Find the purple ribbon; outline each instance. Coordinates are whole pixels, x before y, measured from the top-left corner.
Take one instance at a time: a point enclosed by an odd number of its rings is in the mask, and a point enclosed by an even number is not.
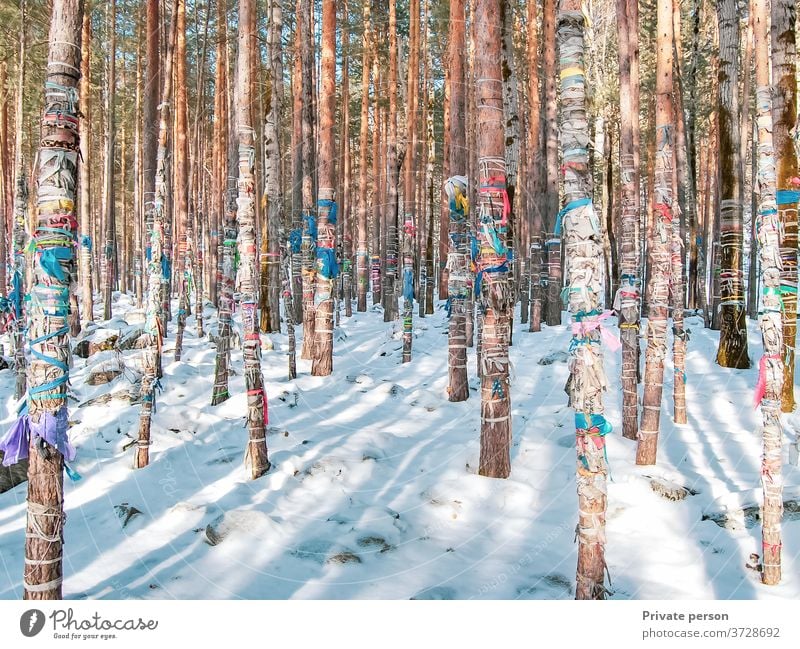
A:
[[[4,437],[0,441],[0,448],[4,453],[3,466],[10,466],[28,457],[30,440],[31,435],[42,439],[62,453],[66,461],[73,461],[76,455],[76,450],[70,443],[68,437],[68,412],[66,407],[61,407],[54,416],[48,412],[40,413],[39,422],[33,422],[27,413],[21,416]]]

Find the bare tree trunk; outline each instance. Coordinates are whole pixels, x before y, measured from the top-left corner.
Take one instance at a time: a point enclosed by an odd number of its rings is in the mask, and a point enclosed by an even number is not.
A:
[[[314,328],[316,339],[311,372],[313,376],[329,376],[333,370],[333,283],[338,274],[338,265],[336,259],[336,231],[337,209],[335,199],[335,163],[336,157],[334,141],[335,106],[336,92],[336,46],[335,42],[336,26],[336,0],[323,0],[322,13],[322,53],[320,117],[320,143],[318,175],[319,188],[318,209],[318,231],[316,245],[317,264],[315,306],[316,323]]]
[[[771,42],[772,46],[772,83],[774,90],[772,112],[776,169],[777,199],[782,235],[780,254],[782,263],[781,284],[782,301],[784,306],[783,333],[784,373],[781,398],[783,412],[793,412],[795,405],[794,390],[795,349],[797,333],[798,239],[798,203],[800,184],[797,180],[798,172],[798,162],[791,130],[795,127],[797,119],[796,48],[795,24],[796,16],[796,4],[788,0],[772,0]]]
[[[480,255],[477,261],[476,293],[479,297],[483,319],[481,346],[481,398],[480,475],[505,479],[510,475],[511,405],[508,352],[512,300],[508,279],[508,253],[506,238],[510,215],[509,201],[506,187],[505,136],[502,93],[501,48],[504,12],[510,9],[499,0],[477,0],[475,17],[477,33],[475,61],[478,133],[479,199],[478,207],[481,226],[478,235]]]
[[[243,332],[244,371],[247,391],[247,416],[249,437],[245,460],[253,480],[259,478],[270,469],[266,441],[267,406],[260,361],[260,339],[256,315],[257,291],[255,224],[255,178],[254,174],[255,152],[255,133],[250,120],[250,107],[253,100],[251,78],[252,36],[256,27],[253,17],[254,0],[239,0],[238,52],[235,96],[236,100],[236,125],[238,133],[238,183],[237,215],[240,258],[239,275]]]
[[[172,122],[169,109],[172,96],[173,76],[173,53],[175,41],[177,14],[177,4],[183,0],[174,0],[167,46],[161,102],[158,108],[160,112],[154,183],[154,195],[151,208],[147,213],[146,227],[149,240],[148,271],[148,287],[146,305],[145,333],[147,337],[143,357],[144,373],[141,386],[141,405],[136,453],[134,457],[134,468],[141,468],[148,465],[152,414],[160,366],[161,352],[165,324],[162,298],[165,280],[162,269],[165,252],[165,207],[167,192],[167,149],[168,133]]]
[[[666,353],[666,332],[669,303],[669,282],[671,274],[671,252],[674,209],[673,182],[673,169],[674,115],[672,99],[673,87],[673,37],[672,0],[658,0],[656,113],[655,124],[656,147],[652,217],[653,229],[649,253],[651,274],[648,278],[648,315],[646,359],[642,412],[637,449],[636,463],[642,465],[655,464],[660,423],[660,416],[663,387],[664,360]]]
[[[718,105],[720,141],[719,155],[720,169],[720,338],[717,361],[722,367],[745,369],[750,366],[747,345],[744,287],[742,268],[743,187],[742,178],[743,173],[739,142],[740,137],[738,89],[738,78],[739,20],[736,0],[720,0],[717,6],[720,38],[719,100]]]
[[[773,147],[773,122],[772,89],[769,68],[768,0],[753,0],[752,6],[756,56],[756,97],[759,155],[759,188],[760,201],[757,226],[762,282],[762,299],[759,320],[764,350],[759,366],[759,379],[756,392],[756,403],[761,405],[763,449],[761,477],[763,492],[762,524],[763,584],[776,585],[781,581],[781,522],[783,510],[782,443],[781,407],[782,383],[785,379],[784,362],[783,283],[779,217],[777,213],[775,151]],[[794,7],[782,2],[783,7],[774,7],[773,20],[774,36],[780,37],[787,30],[794,31]],[[781,77],[782,69],[776,66],[773,71],[783,84],[778,86],[779,95],[788,90],[793,99],[795,91],[793,83],[791,89],[785,88],[786,79]],[[792,17],[791,22],[782,22],[787,17]],[[777,60],[785,64],[780,55]]]
[[[294,61],[292,69],[292,90],[293,96],[292,129],[292,225],[293,241],[291,247],[292,300],[294,307],[294,322],[303,323],[303,302],[302,263],[301,257],[303,224],[302,219],[303,184],[302,133],[302,121],[303,103],[302,80],[303,72],[301,56],[302,24],[296,21],[294,51]]]
[[[77,97],[77,71],[81,58],[80,42],[84,3],[80,0],[53,0],[49,38],[48,73],[44,96],[46,106],[42,122],[38,160],[36,249],[39,262],[34,265],[35,283],[29,308],[29,332],[33,356],[30,363],[26,429],[29,455],[24,585],[26,600],[59,600],[62,594],[63,512],[63,473],[65,461],[73,460],[75,452],[68,439],[67,385],[69,377],[69,345],[68,324],[70,283],[77,277],[73,246],[77,233],[74,205],[78,162],[79,128]]]
[[[602,393],[606,388],[601,341],[601,322],[605,315],[601,310],[603,265],[602,256],[602,235],[589,192],[588,166],[589,154],[586,144],[589,140],[586,95],[584,20],[579,0],[561,0],[558,17],[558,31],[561,91],[560,127],[563,158],[564,198],[563,219],[569,310],[572,316],[571,373],[566,387],[570,404],[575,410],[577,464],[576,471],[579,517],[576,533],[578,544],[576,599],[604,599],[607,591],[604,585],[605,567],[605,528],[607,471],[604,436],[611,430],[603,415]]]

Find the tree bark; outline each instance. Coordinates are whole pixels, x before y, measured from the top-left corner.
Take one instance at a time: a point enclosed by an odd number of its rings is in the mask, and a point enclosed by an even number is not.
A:
[[[238,188],[237,207],[238,243],[240,258],[238,273],[241,295],[241,309],[244,338],[243,342],[244,370],[247,392],[247,417],[249,437],[245,460],[253,480],[258,479],[270,469],[266,440],[267,406],[260,361],[260,339],[256,314],[257,296],[255,201],[255,133],[252,125],[250,107],[252,103],[251,65],[253,34],[256,27],[253,17],[254,0],[239,0],[238,52],[235,97],[236,112],[235,116],[238,135]]]
[[[600,331],[603,316],[601,307],[603,266],[602,255],[602,234],[589,192],[589,152],[587,146],[589,131],[586,96],[584,18],[579,0],[561,0],[558,17],[558,31],[561,89],[560,121],[564,190],[563,222],[569,309],[572,317],[571,370],[566,389],[571,407],[575,409],[576,446],[577,458],[576,472],[579,518],[576,534],[578,542],[578,559],[576,575],[576,599],[604,599],[607,591],[604,585],[605,567],[605,530],[607,469],[604,436],[611,430],[603,415],[602,393],[606,388]]]
[[[315,262],[316,220],[314,206],[314,125],[313,85],[312,73],[313,67],[313,60],[310,0],[298,0],[298,22],[297,29],[300,37],[301,82],[302,109],[301,114],[302,188],[302,217],[303,221],[302,254],[303,328],[303,341],[301,358],[311,361],[314,341],[315,311],[314,299],[315,285]]]
[[[141,468],[148,465],[151,440],[151,423],[157,382],[160,369],[161,352],[165,323],[162,297],[166,281],[162,268],[166,253],[165,222],[165,206],[167,198],[167,152],[168,134],[172,122],[169,109],[173,91],[173,53],[175,42],[178,3],[183,0],[174,0],[165,60],[163,87],[159,109],[160,114],[156,158],[156,168],[153,186],[155,191],[151,208],[147,213],[146,231],[149,239],[148,270],[145,332],[147,336],[143,356],[144,373],[141,385],[141,405],[134,468]]]
[[[79,267],[81,282],[81,311],[85,320],[91,323],[94,319],[92,254],[91,223],[91,165],[87,163],[79,166],[79,189],[80,193],[79,204],[79,225],[81,234],[80,245]],[[81,113],[81,136],[80,143],[82,159],[88,162],[91,149],[91,109],[90,76],[92,31],[90,12],[85,12],[83,17],[82,40],[81,79],[79,85]]]
[[[638,431],[638,399],[637,395],[639,356],[639,327],[641,296],[641,277],[638,239],[640,214],[639,172],[634,151],[634,130],[638,124],[638,115],[634,113],[633,96],[633,86],[638,84],[638,79],[633,78],[631,60],[634,54],[629,37],[632,29],[638,28],[632,23],[631,8],[632,0],[617,0],[617,13],[620,77],[620,179],[620,287],[617,292],[614,307],[618,312],[622,346],[621,380],[622,386],[622,433],[626,439],[636,440]]]
[[[771,27],[773,104],[772,108],[778,206],[782,236],[780,253],[782,262],[781,281],[781,291],[784,308],[783,331],[784,374],[781,399],[783,412],[792,412],[795,406],[794,389],[795,348],[797,333],[798,238],[798,192],[800,186],[797,157],[791,131],[795,126],[797,117],[796,54],[795,34],[796,4],[788,0],[772,0],[772,22]]]
[[[506,479],[510,475],[511,408],[508,353],[512,300],[508,279],[508,252],[506,240],[510,211],[506,185],[505,135],[503,105],[503,80],[501,66],[501,48],[504,12],[510,9],[499,0],[477,0],[475,20],[477,33],[475,59],[479,185],[478,211],[480,224],[478,239],[480,253],[477,263],[476,289],[483,315],[483,328],[481,342],[481,422],[479,475]]]
[[[762,283],[762,296],[759,320],[764,351],[759,366],[759,378],[755,402],[761,405],[763,449],[761,475],[763,494],[762,523],[762,552],[763,560],[762,583],[775,586],[781,579],[781,522],[783,510],[782,444],[781,407],[782,383],[785,379],[784,360],[783,286],[784,282],[779,236],[780,224],[777,212],[775,150],[773,146],[773,116],[775,109],[772,105],[772,91],[769,66],[768,0],[753,0],[752,6],[756,56],[756,97],[759,155],[759,190],[760,200],[757,226]],[[783,2],[783,7],[774,7],[773,20],[774,36],[781,36],[785,29],[794,30],[794,8]],[[781,77],[784,69],[773,67],[774,76],[780,78],[778,96],[787,91],[792,98],[796,90],[785,88],[786,79]],[[782,22],[787,15],[792,17],[791,22]],[[778,56],[780,63],[787,63]]]
[[[398,194],[399,179],[397,153],[397,140],[398,136],[397,125],[398,58],[396,16],[396,3],[389,2],[389,85],[388,90],[389,100],[387,150],[387,204],[386,208],[387,226],[384,231],[385,235],[386,261],[386,277],[384,322],[395,320],[398,304],[395,285],[398,274],[398,219],[399,215]]]
[[[718,104],[720,143],[719,151],[720,171],[720,335],[717,362],[723,367],[745,369],[750,367],[747,345],[744,288],[742,268],[743,187],[742,178],[743,173],[739,142],[740,136],[738,88],[739,80],[738,63],[739,37],[739,19],[736,0],[720,0],[717,6],[720,38],[719,98]]]
[[[322,44],[320,118],[320,142],[318,176],[319,189],[318,204],[318,219],[316,247],[317,263],[315,305],[315,329],[316,342],[311,372],[312,376],[329,376],[333,370],[333,283],[338,274],[338,266],[336,260],[336,229],[337,211],[335,199],[335,162],[336,158],[334,136],[336,85],[336,45],[335,41],[336,27],[336,0],[323,0],[322,13]]]
[[[176,102],[174,172],[174,217],[176,225],[177,255],[176,274],[178,285],[179,299],[175,348],[175,361],[181,360],[183,338],[189,302],[187,277],[191,269],[190,251],[191,245],[191,238],[189,211],[189,188],[188,165],[189,148],[188,141],[188,113],[186,92],[187,80],[186,67],[187,63],[186,38],[186,2],[177,4],[176,69]]]
[[[369,104],[371,37],[371,1],[366,1],[363,6],[364,31],[362,45],[362,72],[359,150],[359,175],[358,210],[356,227],[357,233],[356,268],[356,283],[357,311],[362,312],[366,311],[369,268],[368,235],[368,206],[367,201],[368,181],[369,115]]]
[[[543,75],[545,82],[545,151],[546,158],[545,169],[546,176],[544,221],[548,231],[545,241],[548,274],[545,319],[548,326],[561,325],[561,293],[562,276],[561,241],[559,236],[555,234],[559,201],[558,169],[559,165],[558,150],[556,75],[556,0],[544,0],[543,13],[544,64]]]
[[[655,465],[660,424],[661,403],[663,388],[664,360],[666,354],[666,333],[669,303],[669,286],[672,260],[671,253],[674,210],[673,175],[674,110],[672,101],[673,85],[673,33],[672,0],[658,0],[655,135],[656,141],[652,217],[652,236],[648,255],[651,269],[647,284],[648,298],[648,317],[643,402],[637,449],[636,462],[640,465]]]
[[[70,284],[76,277],[74,250],[77,228],[74,208],[78,161],[79,135],[77,76],[74,71],[79,69],[83,4],[82,0],[54,0],[51,14],[44,115],[42,119],[38,159],[36,253],[39,263],[34,265],[34,284],[29,309],[29,332],[33,354],[28,372],[29,384],[28,394],[29,456],[25,553],[24,598],[28,600],[61,599],[63,575],[62,567],[64,514],[63,509],[63,473],[65,460],[72,460],[75,453],[68,440],[67,388],[70,356],[68,325]]]
[[[211,405],[218,405],[229,398],[229,372],[232,317],[235,279],[234,262],[237,234],[235,215],[235,187],[230,187],[229,176],[233,171],[229,162],[233,145],[229,137],[229,66],[227,46],[226,9],[225,0],[218,0],[217,7],[218,39],[216,58],[215,99],[215,120],[214,129],[216,137],[215,154],[217,158],[217,179],[214,191],[214,196],[221,236],[218,248],[219,264],[217,271],[218,283],[218,329],[216,343],[215,376]]]
[[[450,314],[448,333],[448,373],[449,377],[448,398],[454,402],[465,401],[469,396],[467,369],[466,315],[465,310],[466,302],[473,290],[473,277],[470,269],[469,236],[469,199],[466,137],[465,72],[464,68],[465,50],[465,0],[450,0],[449,31],[450,112],[449,119],[449,167],[451,175],[445,186],[449,204],[449,246],[447,260],[447,283]]]

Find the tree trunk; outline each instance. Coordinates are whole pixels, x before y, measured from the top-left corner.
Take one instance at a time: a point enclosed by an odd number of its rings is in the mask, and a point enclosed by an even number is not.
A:
[[[29,333],[33,355],[30,362],[28,399],[29,455],[24,585],[26,600],[61,599],[63,539],[63,463],[73,460],[75,452],[68,440],[67,388],[70,356],[68,325],[70,284],[76,276],[74,249],[77,226],[74,207],[78,160],[79,131],[76,70],[80,64],[82,50],[74,44],[80,43],[84,3],[80,0],[53,0],[51,16],[45,104],[38,158],[36,253],[40,262],[34,265],[35,283],[29,308]]]
[[[357,312],[366,312],[369,267],[368,236],[368,207],[367,203],[368,173],[369,122],[370,52],[370,8],[371,2],[366,1],[363,10],[364,30],[362,50],[362,71],[360,125],[359,154],[359,178],[358,211],[356,227],[357,233],[356,267],[357,285]]]
[[[556,229],[559,198],[558,171],[559,164],[558,147],[556,76],[556,0],[544,0],[543,13],[544,64],[543,75],[545,82],[545,170],[546,174],[544,220],[548,233],[545,240],[548,273],[545,320],[548,326],[561,325],[561,299],[560,295],[562,280],[561,241]]]
[[[673,197],[677,199],[677,210],[672,211],[677,218],[673,224],[671,240],[671,267],[670,284],[671,306],[673,313],[673,387],[674,423],[679,424],[687,423],[685,388],[686,384],[685,362],[688,334],[684,326],[685,287],[684,278],[684,246],[686,230],[686,216],[689,204],[694,208],[694,201],[686,199],[691,190],[687,170],[686,138],[685,134],[682,89],[681,57],[680,4],[679,0],[673,0],[673,48],[677,81],[673,93],[675,108],[675,136],[673,179]]]
[[[320,117],[320,142],[318,176],[319,189],[318,206],[318,221],[316,247],[317,262],[315,308],[316,321],[314,328],[316,339],[311,374],[315,376],[329,376],[333,370],[333,283],[338,274],[338,266],[336,260],[336,231],[337,209],[335,199],[335,139],[334,134],[336,87],[336,60],[336,5],[335,0],[323,0],[322,13],[322,53]]]
[[[761,476],[763,492],[762,525],[762,550],[763,560],[762,583],[775,586],[781,579],[781,522],[783,511],[782,444],[781,407],[782,383],[785,379],[783,364],[784,359],[782,285],[784,284],[779,236],[780,228],[776,198],[775,152],[773,148],[773,123],[772,89],[769,68],[768,0],[753,0],[754,32],[756,53],[756,96],[759,154],[759,190],[760,200],[757,225],[762,283],[762,299],[759,320],[764,351],[759,366],[759,378],[756,394],[756,403],[761,405],[763,449]],[[794,31],[794,7],[784,3],[773,12],[773,34],[779,38],[788,30]],[[777,66],[773,70],[774,76],[779,78],[779,94],[785,100],[787,89],[792,99],[795,93],[793,76],[791,89],[786,87],[785,70]],[[779,63],[786,64],[785,60],[778,56]],[[791,17],[791,22],[784,22],[785,17]],[[794,61],[793,47],[791,53]]]
[[[149,240],[148,269],[145,333],[147,337],[143,357],[144,374],[141,385],[141,405],[136,453],[134,457],[134,468],[141,468],[148,465],[152,414],[156,387],[160,369],[161,351],[165,325],[162,296],[166,280],[162,271],[165,255],[165,207],[167,196],[167,150],[168,132],[172,122],[169,109],[172,95],[173,77],[173,53],[175,40],[178,3],[183,0],[174,0],[167,46],[161,102],[158,108],[160,112],[154,183],[154,195],[151,209],[146,212],[146,229]]]
[[[187,276],[191,269],[190,253],[191,243],[191,235],[189,213],[189,189],[188,166],[189,147],[188,142],[188,113],[186,93],[187,80],[186,67],[187,63],[186,38],[186,12],[185,1],[178,4],[176,52],[176,117],[175,121],[176,133],[174,160],[174,218],[177,225],[176,238],[178,243],[176,273],[178,285],[179,299],[175,348],[175,360],[180,361],[189,300]]]
[[[527,208],[528,212],[528,236],[523,253],[528,255],[526,262],[530,295],[529,332],[540,332],[546,288],[548,279],[543,263],[544,226],[542,212],[544,192],[543,180],[542,147],[541,95],[539,77],[539,61],[540,57],[537,19],[537,2],[529,2],[528,7],[528,49],[529,87],[528,91],[529,125],[527,148],[527,174],[529,179]]]
[[[214,196],[221,232],[219,251],[218,284],[218,329],[216,343],[215,376],[211,405],[218,405],[230,398],[228,381],[230,358],[231,330],[235,279],[234,262],[237,234],[235,215],[235,188],[230,186],[229,176],[232,172],[229,160],[233,143],[229,138],[229,94],[226,13],[225,0],[217,0],[218,44],[216,58],[215,101],[215,129],[216,141],[215,152],[218,168]]]
[[[85,320],[90,323],[94,320],[93,313],[92,250],[91,227],[91,165],[87,163],[79,166],[79,187],[80,195],[79,202],[80,254],[79,258],[81,287],[81,311]],[[81,113],[81,136],[80,143],[82,159],[88,162],[91,149],[90,71],[92,30],[90,12],[85,12],[83,17],[82,38],[81,78],[79,85]]]
[[[772,112],[776,169],[777,199],[782,235],[780,254],[782,263],[781,282],[781,292],[784,309],[783,332],[784,374],[781,399],[783,412],[792,412],[795,406],[794,391],[795,346],[797,334],[798,236],[798,203],[800,184],[798,180],[798,165],[794,139],[790,131],[794,128],[797,118],[796,54],[795,37],[796,4],[788,0],[772,0],[772,24],[771,28],[772,58],[772,83],[774,90]]]
[[[387,216],[387,227],[385,228],[386,270],[387,283],[384,292],[385,302],[384,321],[391,321],[395,319],[397,308],[397,297],[395,287],[398,269],[398,194],[397,123],[398,53],[396,23],[396,3],[389,2],[389,85],[388,89],[389,101],[387,149],[387,204],[385,212]]]
[[[115,166],[114,162],[116,131],[115,119],[116,85],[116,0],[110,0],[106,5],[106,27],[109,37],[104,94],[106,122],[104,161],[103,211],[104,243],[103,254],[104,266],[103,301],[103,317],[106,321],[112,317],[112,292],[116,283],[115,267],[117,259],[115,228],[115,195],[114,188]]]
[[[661,401],[663,388],[664,358],[666,354],[666,332],[668,315],[669,287],[672,260],[671,253],[674,209],[673,182],[673,151],[674,115],[672,99],[673,87],[673,35],[672,0],[658,0],[656,87],[655,141],[656,145],[652,215],[653,226],[649,254],[651,274],[648,278],[648,319],[643,401],[636,460],[639,465],[655,465],[660,424]]]
[[[449,131],[449,167],[451,175],[445,186],[449,204],[449,246],[447,260],[447,283],[450,314],[448,333],[448,372],[449,376],[448,399],[454,402],[465,401],[469,396],[467,369],[466,321],[465,304],[473,289],[473,280],[470,267],[468,223],[469,215],[469,197],[467,173],[465,82],[465,0],[450,0],[449,43],[450,100]]]
[[[419,61],[418,57],[420,0],[410,0],[408,81],[407,118],[407,143],[405,153],[405,172],[403,198],[403,276],[402,283],[403,305],[403,340],[402,363],[410,362],[411,357],[413,334],[414,268],[416,225],[415,227],[416,207],[415,197],[416,187],[415,176],[417,160],[416,151],[417,142],[416,121],[417,104],[418,98],[417,94],[419,75]]]
[[[639,80],[632,77],[631,59],[633,54],[629,36],[632,30],[638,27],[632,23],[631,8],[632,0],[617,0],[617,15],[620,75],[620,206],[620,287],[617,292],[614,307],[618,312],[622,346],[621,380],[622,386],[622,433],[626,439],[636,440],[638,431],[638,401],[637,394],[639,354],[639,325],[641,294],[640,260],[638,240],[640,213],[639,172],[634,153],[634,130],[638,124],[638,115],[634,113],[632,88]]]
[[[481,422],[479,475],[506,479],[510,473],[511,410],[508,351],[512,302],[508,278],[508,253],[506,237],[510,216],[509,203],[506,186],[506,173],[501,58],[501,48],[504,12],[510,9],[499,0],[477,0],[475,17],[477,33],[475,63],[478,131],[477,136],[479,179],[478,213],[481,226],[478,235],[480,254],[476,264],[476,290],[483,315],[483,328],[481,342]]]
[[[604,559],[607,469],[604,436],[611,430],[603,415],[602,393],[606,388],[600,332],[602,319],[606,316],[601,307],[603,266],[602,255],[602,235],[589,192],[589,152],[586,146],[589,136],[586,95],[584,19],[579,0],[562,0],[559,7],[558,30],[561,89],[561,149],[563,153],[564,205],[562,209],[565,247],[569,310],[572,316],[571,371],[566,387],[570,404],[575,410],[577,464],[576,471],[579,517],[576,533],[578,541],[576,599],[604,599],[607,591],[604,585],[605,565]]]
[[[303,341],[301,358],[308,360],[312,359],[315,319],[314,313],[316,220],[314,210],[314,128],[313,83],[312,75],[313,59],[310,0],[298,0],[298,32],[301,36],[300,47],[301,69],[301,89],[302,103],[301,118],[302,184],[302,215],[303,221],[302,254],[303,326]]]
[[[280,270],[281,253],[280,249],[279,234],[283,217],[281,148],[281,117],[284,103],[283,90],[282,34],[283,20],[281,4],[278,0],[269,0],[269,16],[268,47],[270,77],[265,126],[266,176],[266,192],[268,210],[267,219],[267,261],[269,321],[264,323],[268,332],[280,332],[280,318],[279,301],[281,281]]]
[[[739,19],[736,0],[720,0],[717,6],[720,38],[719,98],[718,105],[720,141],[719,153],[720,169],[720,337],[717,361],[723,367],[745,369],[750,367],[747,345],[744,290],[742,267],[743,188],[742,177],[743,173],[739,142],[740,136],[738,91],[739,75],[738,68],[739,30]]]
[[[241,307],[244,338],[243,342],[244,370],[247,393],[247,417],[249,437],[245,460],[253,480],[257,479],[270,469],[266,441],[267,406],[260,361],[260,339],[256,314],[257,290],[255,223],[255,133],[251,122],[250,107],[253,102],[251,76],[252,36],[256,27],[253,17],[253,0],[239,0],[238,52],[236,86],[235,90],[236,124],[238,135],[238,181],[237,216],[240,262],[238,278],[241,294]]]
[[[15,113],[15,150],[14,163],[15,179],[13,223],[13,264],[12,291],[14,295],[13,306],[15,313],[11,335],[13,341],[15,374],[16,374],[14,398],[19,399],[25,395],[27,382],[24,340],[23,298],[29,284],[26,268],[27,223],[26,218],[29,194],[23,155],[23,108],[27,51],[27,27],[26,0],[21,0],[20,5],[18,80]]]

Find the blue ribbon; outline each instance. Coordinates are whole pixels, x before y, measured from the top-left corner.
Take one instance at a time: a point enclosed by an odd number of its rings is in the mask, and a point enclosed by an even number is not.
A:
[[[308,233],[312,240],[315,241],[317,237],[317,231],[316,220],[313,214],[309,213],[303,214],[304,228]]]
[[[408,268],[404,269],[403,284],[403,295],[404,299],[409,301],[413,301],[414,297],[414,292],[413,271]]]
[[[779,205],[788,205],[797,204],[800,200],[800,191],[796,190],[777,190],[776,195],[776,203]]]
[[[484,272],[485,273],[493,273],[508,272],[508,267],[505,261],[503,263],[497,266],[489,267],[483,269],[476,274],[475,281],[475,294],[476,296],[480,295],[481,285]]]
[[[583,206],[589,205],[593,202],[591,198],[583,198],[581,199],[577,199],[566,204],[557,214],[554,233],[556,235],[560,235],[562,227],[562,219],[568,212]]]
[[[92,250],[92,238],[88,235],[83,235],[80,241],[81,247],[86,248],[90,251]],[[149,247],[146,249],[147,253],[147,257],[149,260]]]
[[[60,281],[65,281],[66,276],[60,262],[70,260],[72,253],[71,248],[63,246],[55,246],[42,250],[39,259],[40,267],[50,276]]]
[[[302,231],[299,229],[294,229],[290,231],[288,238],[289,244],[292,252],[296,254],[301,253],[302,239]]]
[[[318,202],[318,207],[325,207],[329,208],[329,212],[327,218],[328,222],[335,225],[337,221],[337,204],[334,200],[324,199],[320,199]]]
[[[336,259],[336,255],[334,249],[325,247],[317,247],[316,251],[317,265],[317,270],[320,276],[326,279],[332,279],[338,276],[339,272],[339,267]]]

